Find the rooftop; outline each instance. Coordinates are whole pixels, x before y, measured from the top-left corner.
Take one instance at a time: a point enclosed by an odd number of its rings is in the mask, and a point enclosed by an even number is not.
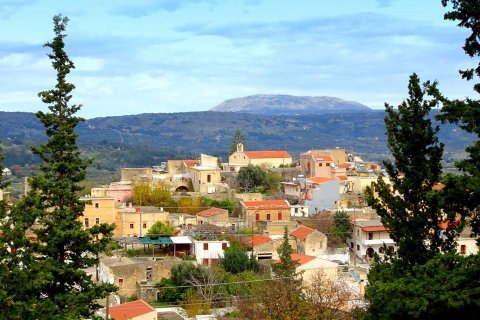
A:
[[[118,320],[126,320],[146,314],[152,312],[156,312],[156,309],[155,309],[143,300],[139,299],[134,301],[122,304],[115,306],[109,308],[109,314],[113,319]],[[102,310],[106,313],[105,309]]]
[[[198,213],[197,212],[197,216],[205,217],[209,217],[214,216],[219,214],[223,214],[228,213],[228,210],[214,207],[205,210]]]
[[[336,178],[324,177],[312,177],[307,179],[310,183],[319,183],[319,184],[323,183],[337,180]]]
[[[288,152],[284,151],[246,151],[245,154],[246,155],[251,159],[274,158],[291,158],[290,154]]]
[[[265,200],[261,201],[241,201],[242,205],[249,209],[289,209],[290,207],[288,201],[284,200]]]
[[[291,235],[302,241],[306,239],[306,237],[315,231],[314,229],[304,226],[300,226],[291,232]]]

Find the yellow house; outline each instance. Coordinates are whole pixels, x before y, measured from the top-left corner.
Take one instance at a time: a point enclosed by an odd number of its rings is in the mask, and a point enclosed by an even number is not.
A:
[[[229,156],[229,166],[234,167],[236,171],[241,167],[249,166],[249,164],[253,165],[257,165],[266,168],[277,168],[282,165],[288,165],[288,166],[292,164],[292,157],[288,152],[279,150],[280,151],[244,151],[243,144],[237,144],[237,151]]]
[[[86,202],[84,210],[83,215],[80,220],[86,228],[92,227],[92,226],[97,224],[106,223],[111,224],[116,223],[116,217],[117,213],[116,202],[113,197],[83,197],[79,199]]]
[[[157,222],[168,224],[169,217],[169,213],[160,208],[152,207],[127,207],[119,209],[116,219],[116,227],[114,232],[114,236],[119,237],[137,237],[145,236],[149,229]]]
[[[250,228],[254,228],[256,223],[260,221],[264,221],[268,222],[273,221],[279,221],[286,222],[290,221],[290,204],[285,200],[264,200],[262,201],[241,201],[240,203],[242,207],[242,213],[246,220],[246,225]]]

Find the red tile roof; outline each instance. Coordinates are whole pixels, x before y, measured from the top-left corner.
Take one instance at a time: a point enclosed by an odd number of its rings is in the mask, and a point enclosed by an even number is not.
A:
[[[438,184],[433,185],[432,190],[438,191],[443,189],[445,186],[445,185],[441,183],[436,183]]]
[[[353,165],[349,163],[348,163],[344,163],[339,166],[342,168],[348,169]]]
[[[289,209],[290,207],[289,203],[285,200],[265,200],[261,201],[241,201],[242,204],[248,209]]]
[[[346,180],[349,178],[345,175],[338,175],[335,177],[341,180]]]
[[[268,237],[263,235],[260,235],[256,234],[258,235],[253,235],[251,238],[250,244],[254,246],[253,247],[261,245],[272,241],[272,239]]]
[[[215,215],[228,213],[228,210],[214,207],[205,210],[198,213],[196,214],[199,216],[206,217],[210,217]]]
[[[304,226],[300,226],[300,227],[296,229],[291,232],[291,235],[297,238],[302,241],[306,239],[306,237],[315,231],[314,229]]]
[[[317,257],[305,255],[297,253],[292,253],[291,256],[292,260],[297,261],[298,265],[299,266],[303,265],[315,259]]]
[[[329,155],[318,155],[314,156],[315,161],[333,161],[333,158]]]
[[[183,161],[187,167],[192,167],[196,165],[200,165],[200,161],[198,160],[183,160]]]
[[[384,226],[364,226],[366,227],[362,227],[362,231],[369,232],[379,232],[386,231],[389,229]]]
[[[284,151],[246,151],[245,154],[246,155],[251,159],[276,158],[291,158],[290,154],[288,152]]]
[[[335,178],[325,177],[310,177],[312,178],[308,178],[308,182],[309,181],[313,183],[323,183],[331,181],[336,180]]]
[[[116,320],[126,320],[146,314],[157,310],[141,299],[115,306],[109,308],[109,313],[112,318]],[[106,313],[105,309],[102,310]]]

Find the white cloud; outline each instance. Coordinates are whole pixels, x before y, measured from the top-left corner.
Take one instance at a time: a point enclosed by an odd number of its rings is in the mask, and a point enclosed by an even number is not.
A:
[[[75,65],[77,71],[84,71],[86,72],[99,71],[103,69],[105,65],[105,60],[100,58],[90,57],[75,57],[71,58]]]

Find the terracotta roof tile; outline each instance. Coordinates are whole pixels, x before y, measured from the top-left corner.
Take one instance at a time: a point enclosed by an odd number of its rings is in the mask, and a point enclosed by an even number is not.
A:
[[[261,245],[272,241],[272,239],[268,237],[263,235],[258,235],[258,234],[252,236],[250,241],[251,247],[253,244],[253,247]]]
[[[210,217],[215,215],[228,213],[228,210],[214,207],[205,210],[198,213],[196,214],[199,216],[206,217]]]
[[[146,314],[157,310],[141,299],[115,306],[109,308],[109,313],[112,318],[116,320],[126,320]],[[102,310],[105,312],[105,309]]]
[[[316,257],[305,255],[297,253],[292,253],[291,256],[292,260],[297,261],[298,265],[299,266],[303,265],[317,258]]]
[[[246,208],[251,209],[286,209],[290,208],[290,207],[289,203],[285,200],[265,200],[261,201],[243,201],[241,202]]]
[[[344,163],[339,166],[342,168],[348,169],[353,166],[351,165],[353,164],[348,163]]]
[[[323,183],[336,180],[335,178],[325,177],[310,177],[312,178],[308,178],[307,180],[312,183]]]
[[[246,151],[245,154],[246,155],[251,159],[276,158],[291,158],[290,154],[288,152],[284,151]]]
[[[200,161],[198,160],[183,160],[183,164],[184,162],[187,167],[192,167],[198,165],[200,165]]]
[[[436,183],[438,184],[433,185],[432,190],[438,191],[443,189],[445,186],[445,185],[441,183]]]
[[[315,161],[333,161],[333,158],[329,155],[315,155],[314,157]]]
[[[377,232],[386,231],[389,229],[384,226],[364,226],[366,227],[362,227],[362,231],[369,232]]]
[[[300,226],[300,227],[296,229],[291,232],[291,235],[297,238],[302,241],[306,239],[306,237],[315,231],[314,229],[304,226]]]
[[[341,180],[346,180],[349,178],[345,175],[338,175],[335,177]]]

